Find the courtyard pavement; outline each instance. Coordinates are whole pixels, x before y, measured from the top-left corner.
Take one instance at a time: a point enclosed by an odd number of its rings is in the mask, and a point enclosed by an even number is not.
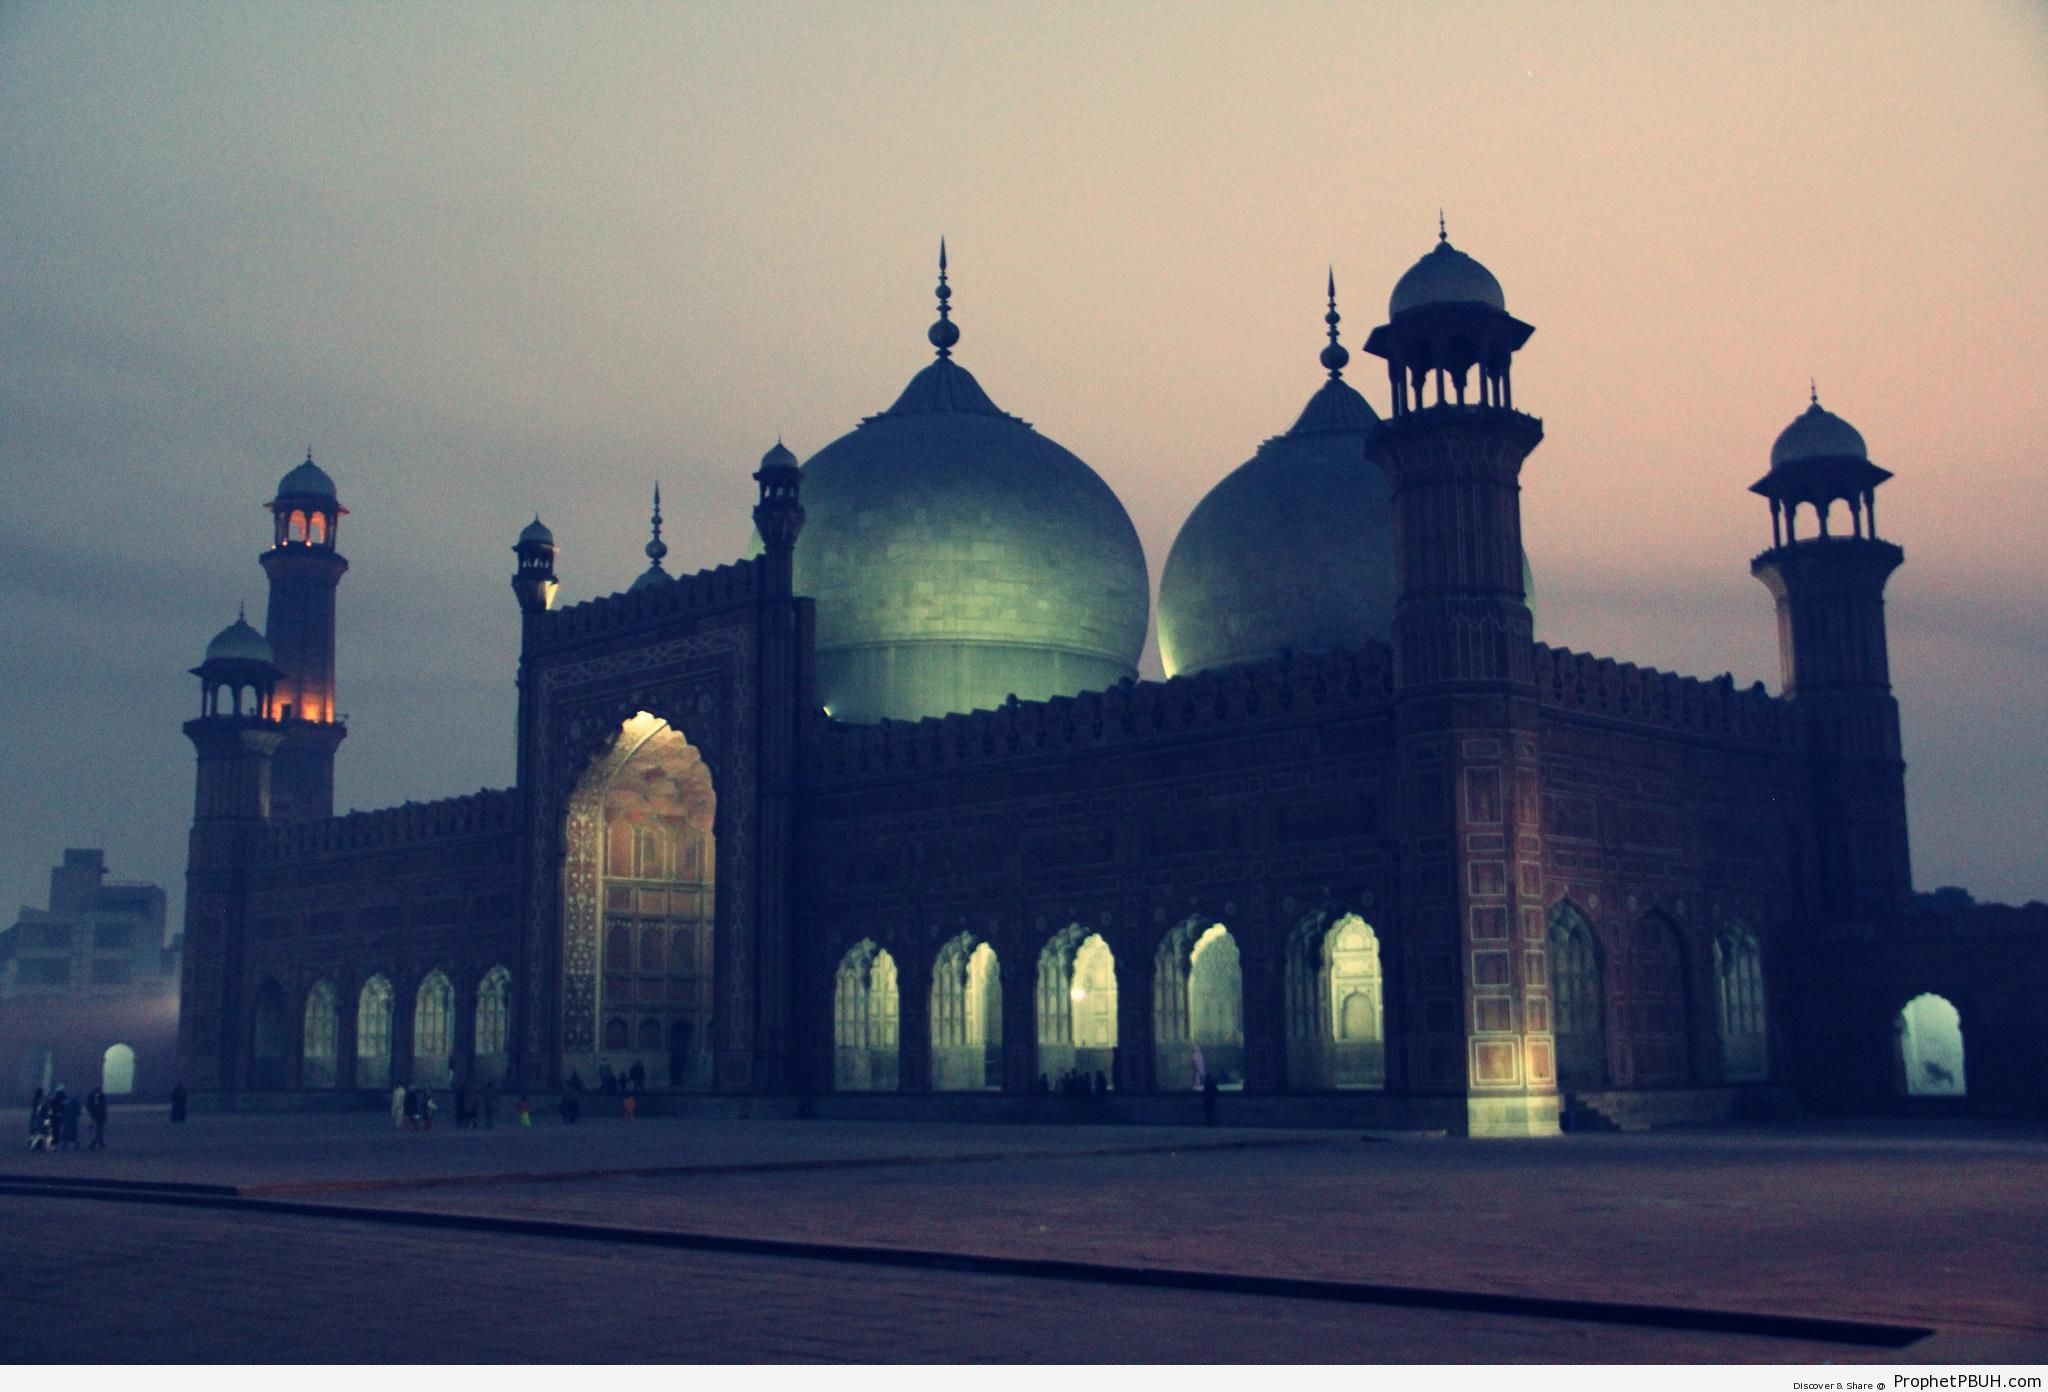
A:
[[[708,1119],[540,1121],[530,1130],[395,1132],[382,1115],[199,1116],[176,1128],[158,1110],[117,1110],[106,1154],[23,1155],[0,1164],[4,1176],[214,1184],[270,1200],[882,1249],[1099,1263],[1108,1268],[1321,1280],[1921,1325],[1936,1333],[1898,1352],[1727,1333],[906,1267],[864,1261],[685,1250],[265,1212],[184,1209],[16,1194],[0,1197],[12,1259],[0,1276],[0,1358],[72,1360],[82,1323],[99,1329],[96,1358],[183,1361],[811,1360],[916,1361],[1519,1361],[2040,1363],[2048,1356],[2048,1128],[2036,1123],[1871,1122],[1576,1136],[1541,1142],[1363,1138],[1356,1132]]]

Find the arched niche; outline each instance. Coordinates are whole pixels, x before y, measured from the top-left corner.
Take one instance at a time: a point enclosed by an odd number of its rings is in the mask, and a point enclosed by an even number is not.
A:
[[[872,939],[865,939],[846,950],[834,977],[834,1088],[838,1091],[895,1091],[900,1085],[900,1032],[898,971],[893,957]]]
[[[1755,933],[1741,923],[1729,923],[1716,935],[1713,950],[1716,995],[1716,1020],[1724,1082],[1763,1081],[1769,1076],[1768,1034],[1761,948]]]
[[[1197,918],[1186,921],[1168,932],[1154,957],[1154,996],[1155,1081],[1161,1090],[1199,1088],[1210,1077],[1221,1087],[1243,1087],[1244,1047],[1241,961],[1237,944],[1225,925]]]
[[[258,1089],[277,1089],[286,1086],[287,1064],[291,1050],[288,1016],[283,990],[274,979],[266,979],[258,988],[253,1007],[249,1079],[250,1087]]]
[[[391,1059],[393,990],[390,981],[380,974],[371,976],[360,990],[357,1011],[355,1086],[363,1088],[388,1088],[392,1086],[392,1063]]]
[[[1053,936],[1040,953],[1037,988],[1038,1066],[1041,1074],[1056,1090],[1069,1074],[1089,1079],[1100,1073],[1106,1082],[1113,1083],[1118,1034],[1117,1011],[1118,982],[1114,955],[1103,936],[1074,923]]]
[[[716,906],[716,794],[710,767],[684,734],[653,714],[641,712],[624,721],[611,742],[595,757],[574,786],[566,811],[563,904],[562,1075],[596,1079],[606,1066],[622,1077],[638,1062],[652,1085],[705,1090],[713,1085],[712,1029]]]
[[[508,968],[498,964],[486,972],[479,984],[476,1000],[474,1028],[476,1082],[478,1086],[502,1082],[507,1075],[509,1064],[511,974]]]
[[[1001,1086],[1002,984],[998,957],[991,943],[964,932],[940,946],[935,958],[930,997],[931,1079],[934,1091],[993,1090]]]
[[[338,1013],[336,992],[332,983],[324,979],[315,983],[308,993],[305,1003],[301,1058],[301,1087],[317,1089],[332,1088],[337,1084]]]
[[[413,1052],[410,1082],[412,1086],[447,1087],[452,1083],[454,1000],[452,984],[445,973],[435,969],[422,980],[415,994],[413,1028]]]
[[[1605,978],[1599,944],[1591,922],[1577,906],[1567,901],[1553,906],[1549,913],[1550,963],[1554,1004],[1553,1025],[1557,1052],[1558,1086],[1561,1091],[1597,1091],[1608,1086]]]
[[[1898,1053],[1898,1077],[1901,1090],[1908,1097],[1962,1097],[1967,1095],[1964,1036],[1960,1012],[1951,1002],[1938,994],[1924,993],[1909,1000],[1893,1019]]]
[[[1380,942],[1372,926],[1356,913],[1314,914],[1297,925],[1289,937],[1286,966],[1286,1001],[1289,1085],[1297,1089],[1381,1089],[1386,1083],[1384,984]]]

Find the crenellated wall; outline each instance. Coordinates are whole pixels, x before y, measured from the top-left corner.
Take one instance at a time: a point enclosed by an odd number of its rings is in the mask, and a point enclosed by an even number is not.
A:
[[[1798,749],[1801,739],[1799,720],[1786,702],[1767,693],[1760,684],[1738,689],[1730,676],[1704,680],[1536,643],[1533,667],[1540,702],[1556,710],[1775,749]]]

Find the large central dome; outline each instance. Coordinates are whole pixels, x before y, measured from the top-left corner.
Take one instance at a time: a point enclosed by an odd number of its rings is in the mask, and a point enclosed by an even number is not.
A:
[[[1012,695],[1032,700],[1099,689],[1135,675],[1150,607],[1147,574],[1138,536],[1115,494],[1080,458],[996,407],[971,374],[949,357],[959,332],[949,319],[942,261],[941,318],[930,333],[940,357],[913,378],[894,405],[812,456],[802,468],[805,523],[794,552],[795,588],[816,601],[817,684],[820,701],[835,718],[857,722],[917,718],[998,706]]]

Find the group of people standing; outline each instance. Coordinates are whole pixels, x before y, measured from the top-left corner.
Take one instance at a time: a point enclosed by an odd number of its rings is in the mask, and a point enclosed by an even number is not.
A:
[[[81,1115],[92,1122],[92,1136],[87,1149],[105,1150],[105,1131],[108,1114],[108,1104],[103,1088],[96,1086],[82,1098],[69,1092],[61,1082],[47,1094],[40,1086],[36,1089],[31,1102],[29,1126],[29,1151],[55,1151],[61,1149],[78,1150]]]
[[[391,1096],[391,1117],[394,1127],[410,1130],[430,1131],[441,1108],[431,1088],[423,1086],[407,1087],[403,1084],[394,1086]],[[496,1083],[487,1083],[481,1090],[471,1087],[452,1089],[457,1129],[475,1128],[494,1129],[498,1100]]]

